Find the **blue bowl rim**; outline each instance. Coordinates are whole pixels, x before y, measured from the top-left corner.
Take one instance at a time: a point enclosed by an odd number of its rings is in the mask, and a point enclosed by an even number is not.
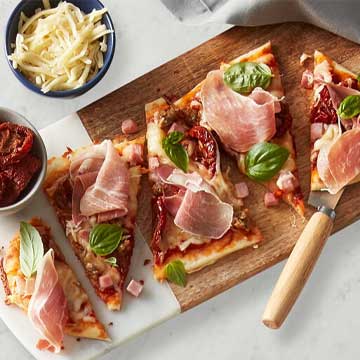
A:
[[[5,34],[5,39],[4,46],[6,58],[8,64],[13,73],[20,82],[29,89],[38,94],[44,96],[57,98],[72,97],[76,96],[81,95],[88,91],[96,85],[104,76],[107,72],[112,62],[114,56],[116,43],[116,38],[114,25],[111,17],[109,13],[104,14],[108,21],[110,25],[110,30],[114,31],[109,35],[112,39],[113,46],[110,50],[110,56],[103,66],[93,79],[86,83],[82,86],[78,88],[70,90],[58,91],[50,91],[47,93],[43,93],[40,88],[27,79],[20,71],[14,68],[11,61],[8,57],[11,54],[8,54],[8,44],[10,48],[10,44],[8,42],[10,27],[14,20],[14,19],[22,8],[24,4],[27,0],[21,0],[12,12],[7,22]],[[105,7],[103,3],[99,0],[94,0],[99,4],[101,8]],[[65,1],[71,2],[71,0],[67,0]],[[38,1],[41,3],[41,0]]]
[[[0,106],[0,109],[6,112],[11,113],[16,117],[20,119],[27,127],[31,129],[39,142],[41,153],[41,168],[38,174],[36,181],[33,186],[24,197],[21,198],[14,203],[10,205],[4,207],[0,207],[0,214],[8,212],[16,212],[21,210],[25,204],[31,201],[31,200],[38,192],[42,187],[42,185],[45,180],[47,172],[47,163],[48,159],[46,147],[42,138],[40,134],[33,124],[23,115],[13,110],[6,107]]]

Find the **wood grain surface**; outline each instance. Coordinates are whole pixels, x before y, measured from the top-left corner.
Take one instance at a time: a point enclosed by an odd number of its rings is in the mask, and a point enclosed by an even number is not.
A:
[[[299,56],[304,52],[312,54],[315,48],[323,51],[351,70],[360,73],[360,47],[354,43],[313,26],[301,23],[288,23],[284,24],[248,28],[236,27],[227,31],[137,79],[81,110],[78,113],[91,138],[97,141],[120,134],[122,121],[130,117],[136,120],[140,126],[141,134],[145,132],[144,104],[154,100],[163,94],[181,96],[188,91],[206,76],[207,72],[218,67],[221,61],[230,60],[270,40],[282,73],[283,84],[294,120],[293,130],[298,154],[298,164],[302,188],[307,199],[309,184],[309,134],[308,119],[310,94],[301,89],[299,85],[303,69],[299,63]],[[304,226],[304,222],[289,208],[283,204],[277,208],[266,209],[263,204],[264,191],[262,187],[245,179],[249,186],[251,195],[245,202],[267,240],[259,249],[247,249],[228,256],[217,263],[190,276],[186,289],[171,285],[183,311],[187,310],[282,260],[289,255]],[[345,192],[338,206],[334,232],[356,221],[360,215],[360,184],[349,187]],[[144,187],[140,197],[140,209],[139,224],[145,237],[149,240],[151,229],[150,196],[146,178],[143,178]],[[307,219],[313,212],[308,207]],[[241,177],[232,164],[237,177]]]

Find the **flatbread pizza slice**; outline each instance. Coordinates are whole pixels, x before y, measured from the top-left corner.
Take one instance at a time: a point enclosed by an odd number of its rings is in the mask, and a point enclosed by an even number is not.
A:
[[[19,231],[11,241],[1,264],[2,279],[6,295],[5,303],[16,305],[27,313],[35,328],[41,333],[43,338],[38,343],[39,348],[58,352],[61,348],[63,334],[79,337],[102,340],[110,340],[103,325],[97,318],[88,296],[53,239],[50,228],[39,218],[34,218],[28,223],[23,223]],[[42,244],[41,249],[46,254],[36,269],[29,270],[32,258],[24,255],[24,248],[38,250],[34,245],[34,238],[39,235],[38,239]],[[55,322],[57,328],[52,327]],[[33,234],[35,228],[37,233]]]
[[[163,97],[146,105],[148,165],[149,163],[149,178],[152,185],[154,230],[151,242],[151,248],[154,259],[154,276],[160,280],[167,279],[185,286],[185,274],[197,271],[213,263],[226,255],[247,247],[256,246],[262,241],[263,237],[251,220],[241,198],[237,196],[234,186],[220,167],[220,154],[216,140],[210,131],[192,117],[192,113],[180,110],[173,104],[169,104]]]
[[[342,66],[326,55],[316,50],[314,56],[314,71],[306,70],[303,76],[302,85],[307,88],[313,88],[313,95],[310,114],[311,152],[310,158],[311,166],[311,191],[324,190],[334,194],[345,186],[360,181],[360,89],[357,75]]]
[[[110,310],[119,310],[121,306],[125,281],[129,270],[134,244],[134,232],[137,209],[137,199],[142,171],[144,136],[130,141],[120,139],[106,140],[101,143],[74,150],[70,149],[60,157],[50,159],[48,163],[48,171],[44,186],[45,192],[54,209],[75,253],[82,264],[89,279],[97,294],[105,303]]]
[[[187,113],[191,113],[194,120],[215,133],[218,137],[223,148],[236,159],[239,170],[252,180],[261,184],[267,189],[264,200],[266,206],[276,205],[280,199],[292,206],[300,215],[304,216],[304,203],[298,175],[295,144],[292,132],[292,117],[285,99],[280,72],[276,59],[272,52],[271,41],[227,63],[222,63],[220,69],[209,72],[205,80],[199,84],[187,94],[174,103],[175,107]]]

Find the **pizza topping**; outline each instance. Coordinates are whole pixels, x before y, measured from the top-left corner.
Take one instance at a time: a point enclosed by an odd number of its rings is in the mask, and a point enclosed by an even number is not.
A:
[[[115,284],[113,284],[112,276],[111,278],[110,274],[106,274],[99,277],[99,284],[101,289],[106,289],[111,287]]]
[[[113,224],[98,224],[93,227],[90,233],[89,240],[90,247],[93,252],[98,255],[105,256],[110,254],[114,252],[118,248],[120,243],[123,239],[123,229],[119,225]]]
[[[314,76],[313,72],[307,69],[303,72],[301,80],[301,87],[305,88],[306,89],[312,89],[314,84]]]
[[[281,103],[280,101],[280,106],[281,110],[275,114],[276,124],[276,133],[275,137],[279,138],[285,135],[287,131],[291,130],[292,124],[292,117],[290,113],[288,104],[282,101]]]
[[[136,297],[138,297],[142,291],[144,285],[137,281],[133,279],[132,279],[128,285],[126,289],[130,294]]]
[[[325,131],[327,127],[327,124],[319,123],[312,123],[311,125],[311,129],[310,133],[311,143],[315,143],[315,141],[321,138]]]
[[[273,76],[270,68],[267,64],[252,62],[242,62],[231,65],[225,72],[223,76],[225,84],[235,91],[242,94],[248,94],[252,92],[255,88],[260,87],[266,89],[270,84]]]
[[[249,194],[249,190],[247,184],[244,182],[240,182],[236,184],[235,185],[236,196],[239,198],[246,198]]]
[[[121,126],[123,134],[127,135],[136,133],[137,131],[138,133],[138,126],[135,120],[131,119],[127,119],[123,121]]]
[[[320,177],[326,185],[326,189],[332,194],[336,194],[336,193],[360,174],[360,129],[357,128],[344,132],[341,136],[336,138],[328,143],[327,146],[321,148],[318,158],[317,166]]]
[[[44,249],[42,240],[40,235],[38,231],[35,227],[30,224],[25,222],[20,222],[20,268],[25,277],[30,278],[36,272],[40,262],[42,261],[44,253]]]
[[[280,105],[278,99],[269,93],[260,88],[255,88],[249,96],[244,96],[232,90],[223,82],[222,71],[218,70],[209,72],[203,85],[201,94],[203,106],[203,119],[218,135],[226,147],[237,152],[247,152],[254,144],[271,139],[276,134],[276,128],[275,113],[280,111]]]
[[[183,133],[185,133],[186,129],[183,125],[177,122],[174,122],[171,126],[169,130],[168,129],[168,134],[175,131]]]
[[[148,158],[148,166],[150,170],[153,170],[157,168],[157,166],[158,168],[160,164],[159,162],[159,158],[157,156],[153,156]]]
[[[326,60],[325,60],[319,64],[316,65],[314,69],[314,77],[315,81],[330,83],[332,82],[332,73],[330,65],[328,61]]]
[[[245,160],[246,173],[248,177],[254,180],[259,181],[265,181],[269,180],[280,171],[289,156],[289,151],[285,148],[273,143],[262,142],[253,146],[250,150],[246,155]]]
[[[116,150],[110,140],[106,140],[98,145],[94,145],[91,150],[72,159],[72,163],[70,169],[70,173],[74,179],[73,202],[73,218],[76,225],[79,221],[83,215],[87,217],[103,213],[108,213],[112,211],[117,211],[117,217],[126,215],[128,211],[128,202],[130,178],[129,171],[125,163]]]
[[[266,207],[270,207],[277,206],[279,203],[279,199],[271,192],[266,192],[264,196],[264,203]]]
[[[343,119],[350,119],[360,114],[360,95],[349,95],[342,100],[338,108],[338,112],[339,116]]]
[[[280,173],[279,177],[276,183],[276,184],[280,190],[281,190],[285,193],[289,193],[294,191],[299,185],[297,178],[295,177],[291,171],[283,170],[281,170]]]
[[[193,160],[202,164],[209,172],[211,177],[215,175],[216,171],[218,153],[217,149],[217,145],[216,141],[210,131],[204,127],[196,125],[189,130],[188,135],[195,141],[190,143],[183,144],[186,148],[189,155]]]
[[[325,84],[324,86],[318,88],[319,90],[317,94],[317,97],[314,104],[312,108],[310,118],[312,124],[318,122],[328,124],[336,124],[338,121],[336,110],[333,105],[328,88]]]
[[[135,144],[131,143],[124,148],[122,154],[124,159],[129,162],[131,166],[134,166],[139,165],[143,163],[143,145],[141,144]]]
[[[41,335],[42,339],[41,341],[42,349],[47,349],[56,353],[60,352],[62,345],[64,334],[64,327],[66,323],[68,315],[67,310],[67,301],[63,289],[60,284],[57,272],[54,265],[54,252],[51,248],[45,255],[38,267],[34,293],[30,301],[28,309],[28,315],[32,323]]]
[[[180,260],[174,260],[167,264],[165,268],[165,275],[167,280],[172,282],[180,286],[185,287],[187,282],[186,272],[185,267],[182,261]]]
[[[178,190],[176,194],[171,195],[167,196],[164,196],[164,204],[166,208],[166,209],[171,215],[175,217],[180,207],[183,200],[185,194],[185,190],[178,188]]]
[[[185,172],[187,172],[188,167],[189,159],[188,155],[184,147],[180,143],[184,138],[184,133],[177,131],[173,131],[166,136],[162,141],[162,146],[166,154],[173,163],[179,168]]]
[[[167,177],[162,179],[166,183],[176,185],[185,189],[185,193],[183,199],[174,219],[174,223],[183,230],[192,234],[216,239],[220,238],[230,229],[233,216],[233,207],[230,205],[221,201],[208,184],[203,180],[199,174],[195,172],[188,174],[184,173],[178,169],[174,169]],[[159,174],[169,172],[168,166],[164,171]]]
[[[117,260],[117,258],[115,257],[110,257],[106,259],[105,258],[105,262],[109,264],[113,267],[118,267]]]

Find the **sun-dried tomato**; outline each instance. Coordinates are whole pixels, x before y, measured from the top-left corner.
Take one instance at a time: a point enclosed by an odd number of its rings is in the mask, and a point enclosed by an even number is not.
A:
[[[319,100],[314,105],[311,111],[310,119],[312,124],[318,122],[328,124],[337,124],[337,115],[336,110],[333,106],[332,102],[328,88],[325,85],[321,91],[320,90],[319,96]]]
[[[155,263],[160,264],[164,261],[165,254],[162,250],[160,245],[162,239],[162,235],[166,225],[167,211],[165,207],[164,201],[164,197],[161,195],[153,198],[153,206],[155,218],[154,223],[154,230],[152,239],[151,246],[155,260]]]
[[[41,165],[41,161],[37,158],[31,154],[27,154],[23,159],[16,163],[9,166],[4,170],[0,174],[0,206],[7,206],[13,204],[19,196],[26,188],[34,175],[40,169]]]
[[[188,130],[188,135],[192,138],[196,140],[196,144],[195,149],[191,157],[195,161],[201,163],[204,167],[208,169],[212,177],[216,173],[216,165],[217,147],[216,142],[212,134],[204,127],[197,125]]]
[[[27,155],[30,151],[33,145],[33,132],[29,128],[8,122],[0,123],[0,168],[4,168],[4,167],[14,163],[18,162]]]

